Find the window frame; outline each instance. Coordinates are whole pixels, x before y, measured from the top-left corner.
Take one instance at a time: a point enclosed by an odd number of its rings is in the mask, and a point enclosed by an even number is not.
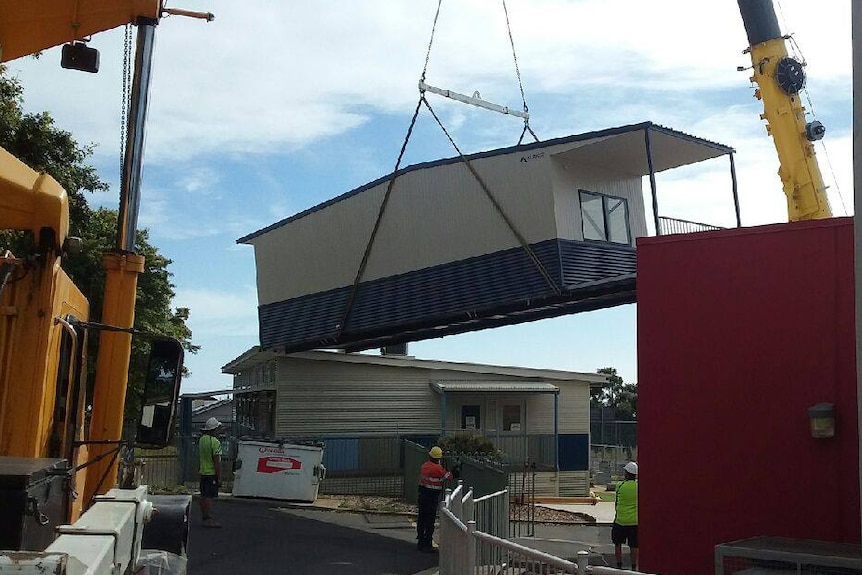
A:
[[[631,246],[632,242],[630,215],[627,198],[605,194],[583,189],[578,189],[579,196],[578,196],[581,220],[581,229],[583,241],[609,243],[617,245],[626,245]],[[587,238],[586,227],[586,220],[584,216],[584,197],[586,196],[593,198],[600,198],[602,202],[603,234],[605,238],[601,239]],[[610,239],[610,219],[609,200],[615,200],[621,202],[624,208],[625,220],[625,232],[627,241],[623,242]]]
[[[526,399],[508,399],[500,402],[499,410],[500,418],[500,429],[499,433],[502,435],[510,435],[515,436],[522,435],[526,435]],[[506,421],[505,412],[507,407],[517,407],[518,411],[518,420],[519,430],[512,430],[506,426]],[[511,428],[511,421],[509,426]]]

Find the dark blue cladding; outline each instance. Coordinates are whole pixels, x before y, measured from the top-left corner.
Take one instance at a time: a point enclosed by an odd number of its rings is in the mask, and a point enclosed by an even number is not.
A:
[[[350,286],[265,305],[259,307],[261,347],[291,352],[323,347],[340,347],[356,350],[405,341],[419,340],[634,302],[635,248],[599,242],[584,242],[554,239],[531,245],[532,249],[561,293],[554,291],[523,248],[516,248],[360,284],[345,326],[339,331],[352,290]]]
[[[560,471],[584,471],[589,470],[589,434],[561,434],[559,437],[559,465]]]

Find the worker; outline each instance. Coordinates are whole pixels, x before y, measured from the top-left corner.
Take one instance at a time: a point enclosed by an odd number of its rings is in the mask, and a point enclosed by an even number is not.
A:
[[[202,427],[202,434],[199,441],[200,505],[204,527],[213,528],[222,527],[212,516],[212,508],[213,500],[217,497],[220,484],[221,471],[220,460],[222,453],[221,444],[216,435],[222,430],[222,423],[217,419],[211,416]]]
[[[443,489],[444,480],[452,479],[452,474],[441,465],[441,461],[443,454],[442,449],[438,446],[433,446],[428,453],[429,460],[423,463],[420,469],[420,476],[418,492],[417,547],[419,551],[432,553],[437,551],[432,542],[435,525],[437,509]]]
[[[631,556],[631,571],[637,570],[638,556],[638,466],[636,462],[630,461],[624,467],[625,479],[616,486],[615,511],[615,517],[612,529],[612,541],[615,546],[615,556],[618,569],[622,569],[622,544],[625,543],[629,545]]]

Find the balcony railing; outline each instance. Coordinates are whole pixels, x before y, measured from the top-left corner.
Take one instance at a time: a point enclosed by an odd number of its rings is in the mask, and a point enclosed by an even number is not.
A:
[[[683,234],[724,229],[723,227],[681,219],[658,216],[659,228],[658,235]]]

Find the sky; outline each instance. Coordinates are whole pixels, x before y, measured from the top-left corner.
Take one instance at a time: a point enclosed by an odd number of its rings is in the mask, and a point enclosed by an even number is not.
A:
[[[151,243],[171,260],[176,307],[189,307],[193,340],[202,350],[185,358],[192,375],[183,382],[183,393],[231,388],[232,381],[220,368],[259,342],[254,249],[235,239],[392,172],[418,98],[419,84],[438,0],[316,0],[258,0],[254,2],[188,0],[168,6],[215,13],[213,23],[174,16],[163,18],[157,29],[139,224],[149,230]],[[749,81],[747,40],[736,2],[694,2],[687,0],[506,0],[532,130],[543,140],[647,121],[735,147],[742,221],[747,226],[787,221],[776,156],[759,115],[762,110]],[[609,309],[409,344],[411,355],[422,358],[590,372],[614,366],[627,382],[637,382],[636,303]],[[806,108],[827,127],[827,137],[816,148],[835,216],[852,214],[850,0],[774,0],[782,31],[792,34],[807,65]],[[91,206],[118,206],[123,29],[96,34],[89,43],[100,50],[100,72],[95,75],[60,69],[58,48],[9,64],[24,85],[26,111],[47,111],[82,144],[96,144],[92,162],[113,189],[90,197]],[[425,82],[518,109],[522,105],[502,2],[495,0],[443,0]],[[734,225],[726,158],[661,175],[657,187],[662,215],[728,226]],[[460,148],[468,153],[515,145],[523,127],[520,120],[429,95],[432,104]],[[454,156],[455,152],[426,111],[420,115],[402,165]]]

